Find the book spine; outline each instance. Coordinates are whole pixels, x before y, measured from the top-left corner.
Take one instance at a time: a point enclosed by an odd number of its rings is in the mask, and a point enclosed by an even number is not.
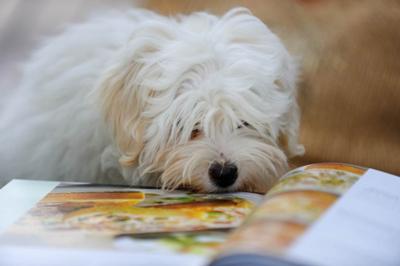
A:
[[[240,254],[234,254],[221,257],[214,260],[209,266],[244,266],[242,265],[251,266],[304,266],[306,265],[294,262],[278,257],[262,255],[247,253]]]

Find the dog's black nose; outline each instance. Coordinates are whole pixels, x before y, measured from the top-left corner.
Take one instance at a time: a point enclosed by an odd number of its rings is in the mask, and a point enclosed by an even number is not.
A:
[[[209,175],[212,182],[217,186],[223,188],[229,187],[230,185],[234,184],[237,178],[238,174],[238,170],[236,165],[232,163],[226,163],[222,164],[217,162],[213,162],[209,168]]]

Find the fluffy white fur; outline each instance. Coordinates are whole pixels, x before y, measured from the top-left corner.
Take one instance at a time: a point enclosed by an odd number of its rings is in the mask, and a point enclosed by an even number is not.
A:
[[[203,12],[170,19],[145,10],[134,10],[124,13],[110,13],[69,28],[59,36],[51,39],[35,53],[25,69],[20,87],[0,118],[0,174],[1,178],[35,178],[116,183],[127,182],[134,185],[160,185],[166,188],[189,187],[195,190],[209,192],[241,190],[263,192],[287,169],[287,156],[303,154],[303,148],[298,142],[299,115],[296,100],[296,65],[276,35],[246,9],[235,8],[220,18]],[[213,162],[229,162],[237,164],[238,178],[234,184],[226,188],[220,188],[210,181],[208,170]],[[279,141],[282,136],[287,140],[284,146]]]

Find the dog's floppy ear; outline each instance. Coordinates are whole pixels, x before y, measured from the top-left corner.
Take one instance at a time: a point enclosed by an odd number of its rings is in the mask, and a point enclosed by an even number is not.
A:
[[[111,67],[109,67],[103,75],[98,87],[101,93],[101,99],[106,121],[110,127],[114,140],[122,155],[119,161],[124,165],[134,165],[139,154],[143,146],[143,130],[146,122],[141,118],[141,113],[144,107],[140,99],[139,93],[136,87],[135,80],[137,80],[142,64],[137,61],[133,58],[129,59],[120,57]]]
[[[149,122],[149,118],[144,117],[143,114],[149,99],[156,94],[156,88],[152,88],[145,84],[147,80],[156,80],[160,75],[161,70],[158,66],[156,58],[159,51],[161,43],[165,43],[165,39],[169,38],[168,33],[164,31],[164,27],[160,24],[154,24],[144,28],[138,29],[128,44],[119,51],[101,77],[96,88],[99,94],[106,120],[110,128],[117,146],[121,154],[120,161],[121,165],[130,166],[137,164],[139,156],[144,146],[144,131]]]
[[[284,91],[290,98],[290,105],[287,112],[283,116],[283,122],[280,128],[280,132],[279,141],[282,147],[286,152],[289,157],[299,156],[303,155],[305,151],[304,146],[299,143],[300,112],[299,107],[297,103],[297,94],[296,85],[298,74],[298,64],[288,53],[282,67],[282,75],[274,82],[278,89]]]

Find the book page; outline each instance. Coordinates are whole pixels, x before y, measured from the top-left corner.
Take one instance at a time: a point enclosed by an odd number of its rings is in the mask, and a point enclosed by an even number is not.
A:
[[[83,259],[85,256],[93,258],[93,253],[100,251],[117,252],[116,256],[122,260],[124,252],[128,257],[135,253],[137,258],[147,258],[143,263],[155,262],[170,258],[169,262],[187,260],[191,262],[196,261],[201,264],[218,251],[220,244],[225,240],[231,229],[237,228],[264,196],[250,193],[210,194],[197,194],[181,191],[170,192],[154,189],[61,183],[41,200],[15,223],[9,227],[0,236],[0,265],[18,265],[23,258],[17,256],[22,249],[25,254],[33,254],[37,260],[51,261],[53,254],[65,255],[73,251]],[[65,258],[66,266],[69,260]]]
[[[315,265],[326,266],[347,265],[351,266],[358,265],[368,266],[379,265],[395,266],[400,264],[400,178],[395,176],[374,170],[369,170],[349,165],[329,163],[309,165],[295,170],[286,174],[267,195],[265,200],[244,223],[240,228],[231,234],[227,241],[223,246],[221,254],[213,261],[212,266],[228,265],[240,265],[236,263],[240,260],[242,264],[265,265],[270,262],[274,265]]]
[[[41,181],[21,180],[15,179],[10,182],[1,189],[0,190],[0,233],[4,230],[9,226],[15,222],[24,214],[30,209],[42,198],[59,184],[59,182],[47,181]]]
[[[278,182],[267,194],[263,203],[247,218],[242,226],[230,235],[227,241],[223,246],[219,258],[228,258],[237,254],[259,254],[273,258],[284,258],[286,253],[291,246],[300,236],[304,234],[311,225],[320,218],[323,213],[335,203],[360,177],[365,171],[365,169],[348,165],[332,163],[315,164],[295,169],[284,176]],[[212,265],[220,265],[218,258],[218,262]],[[224,259],[221,265],[224,265]],[[283,261],[282,265],[286,265]]]
[[[371,266],[379,265],[392,266],[400,265],[400,178],[386,173],[370,169],[336,204],[301,237],[297,240],[289,250],[288,255],[298,260],[317,265],[333,266],[337,265],[350,266],[356,265]]]

